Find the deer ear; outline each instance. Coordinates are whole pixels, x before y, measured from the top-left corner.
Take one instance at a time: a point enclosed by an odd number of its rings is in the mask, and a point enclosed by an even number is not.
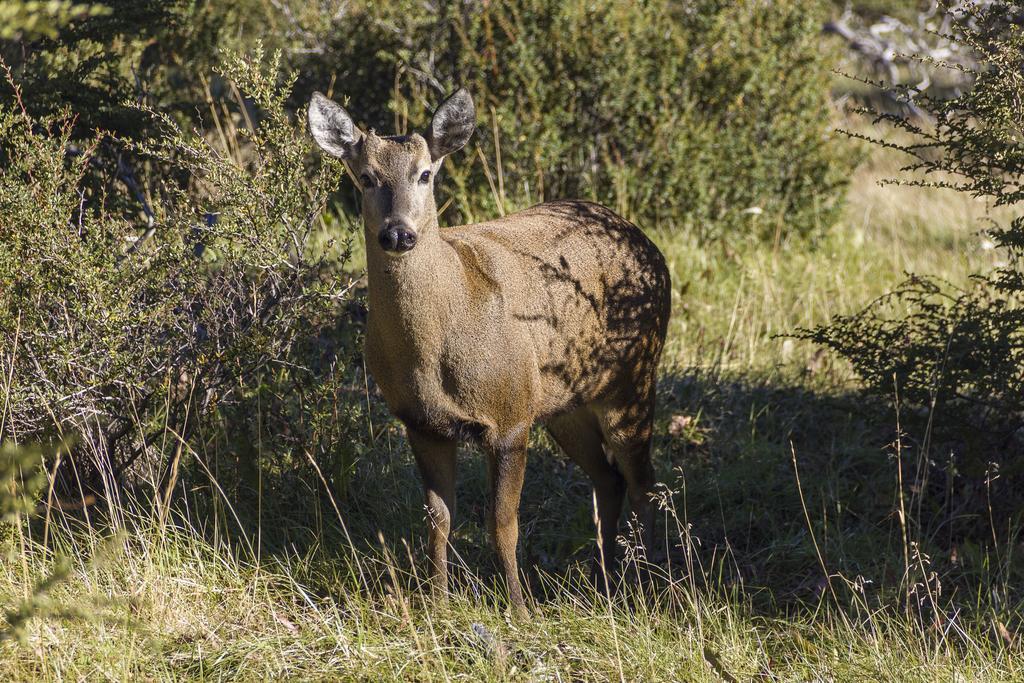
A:
[[[471,96],[467,90],[460,88],[447,98],[435,111],[426,137],[432,160],[436,161],[462,148],[469,140],[475,128],[475,107]]]
[[[356,127],[348,113],[339,105],[318,92],[314,92],[308,110],[309,129],[317,144],[327,153],[347,161],[354,159],[358,144],[363,136],[362,132]]]

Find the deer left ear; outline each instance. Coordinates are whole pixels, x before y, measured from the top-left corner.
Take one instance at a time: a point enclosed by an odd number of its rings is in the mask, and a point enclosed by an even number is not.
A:
[[[431,157],[435,162],[460,149],[469,141],[475,128],[475,107],[471,96],[467,90],[460,88],[447,98],[434,113],[426,138]]]
[[[314,92],[308,110],[309,130],[317,143],[325,152],[349,162],[355,157],[358,145],[363,135],[344,108],[318,92]]]

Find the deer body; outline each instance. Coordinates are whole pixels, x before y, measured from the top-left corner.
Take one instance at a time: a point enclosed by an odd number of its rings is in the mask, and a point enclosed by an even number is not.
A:
[[[429,551],[436,590],[447,590],[447,540],[455,507],[455,454],[458,441],[474,438],[487,450],[493,499],[489,525],[514,607],[525,611],[516,562],[519,503],[530,427],[539,420],[593,481],[602,561],[613,565],[618,521],[625,493],[646,534],[654,520],[649,496],[654,482],[650,454],[656,372],[669,314],[669,275],[662,255],[639,229],[600,205],[578,201],[549,202],[488,223],[440,229],[432,191],[433,178],[444,156],[461,147],[472,133],[472,100],[460,90],[439,107],[427,136],[384,138],[358,131],[339,106],[316,94],[310,108],[310,127],[322,148],[345,159],[362,176],[364,229],[366,233],[369,311],[365,353],[368,367],[392,412],[404,423],[423,479],[430,522]]]

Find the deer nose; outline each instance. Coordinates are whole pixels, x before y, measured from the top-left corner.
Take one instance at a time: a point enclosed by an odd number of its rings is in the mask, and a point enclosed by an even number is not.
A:
[[[385,226],[378,234],[378,240],[382,248],[386,251],[399,252],[406,252],[410,250],[415,246],[417,239],[416,233],[403,223],[393,223]]]

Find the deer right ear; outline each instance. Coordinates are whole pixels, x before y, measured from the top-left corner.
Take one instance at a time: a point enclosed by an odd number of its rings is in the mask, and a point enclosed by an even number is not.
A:
[[[476,119],[475,108],[471,95],[464,88],[460,88],[442,103],[434,113],[427,136],[428,149],[434,162],[462,148],[469,140],[475,128]]]
[[[308,110],[309,129],[317,144],[327,153],[344,160],[349,161],[354,158],[358,144],[362,138],[362,132],[357,128],[348,114],[342,107],[319,92],[314,92]]]

